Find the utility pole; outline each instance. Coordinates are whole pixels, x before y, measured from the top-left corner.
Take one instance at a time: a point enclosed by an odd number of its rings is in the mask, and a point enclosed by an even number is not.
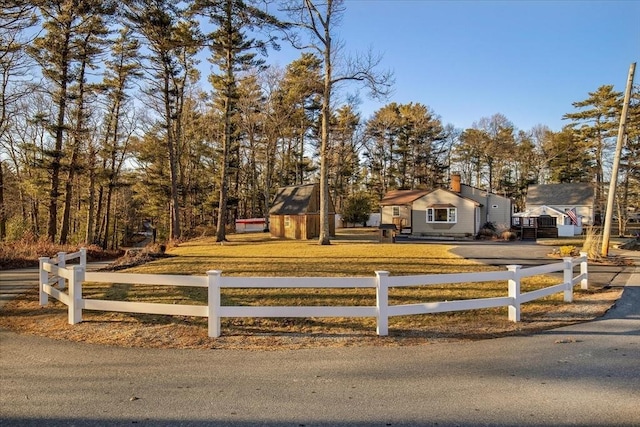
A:
[[[604,225],[601,253],[603,257],[608,257],[608,251],[610,238],[613,209],[620,160],[622,148],[626,132],[626,124],[629,106],[635,71],[636,64],[635,62],[630,65],[628,77],[621,114],[614,160],[610,182]]]

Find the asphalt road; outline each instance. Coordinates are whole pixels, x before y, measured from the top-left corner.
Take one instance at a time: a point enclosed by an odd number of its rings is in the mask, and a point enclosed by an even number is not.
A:
[[[462,426],[640,426],[640,275],[636,272],[630,275],[620,302],[600,320],[524,337],[512,337],[472,342],[441,343],[401,348],[335,348],[266,352],[250,351],[129,349],[52,340],[0,331],[0,425],[75,426],[147,425],[152,426],[232,426],[255,425],[284,426],[391,426],[414,425]]]

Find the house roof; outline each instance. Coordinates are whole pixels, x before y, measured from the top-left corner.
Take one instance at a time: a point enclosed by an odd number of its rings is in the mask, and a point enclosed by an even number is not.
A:
[[[515,217],[537,217],[545,215],[553,216],[557,217],[562,216],[567,216],[566,213],[552,207],[545,205],[541,205],[543,206],[538,206],[532,209],[527,210],[523,212],[519,212],[512,215]]]
[[[302,185],[283,187],[279,189],[269,213],[277,215],[295,215],[308,213],[309,206],[311,201],[314,196],[317,184],[305,184],[307,185]]]
[[[388,191],[380,202],[380,206],[399,205],[410,205],[416,200],[425,195],[431,192],[427,190],[415,190],[394,190]]]
[[[526,206],[534,205],[563,206],[561,205],[586,206],[592,206],[594,202],[594,189],[591,183],[564,183],[560,184],[555,184],[533,185],[528,187],[526,202]]]
[[[481,203],[468,197],[464,196],[459,193],[444,188],[440,188],[427,193],[430,194],[440,192],[444,192],[449,193],[455,196],[464,201],[472,203],[476,206],[483,206]],[[456,207],[453,205],[448,203],[444,204],[440,203],[438,204],[434,204],[428,207],[440,208],[451,207]]]

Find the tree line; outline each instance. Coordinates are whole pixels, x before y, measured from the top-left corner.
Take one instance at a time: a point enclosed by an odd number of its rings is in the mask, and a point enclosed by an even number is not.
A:
[[[557,133],[543,125],[520,131],[502,114],[481,118],[468,129],[455,129],[424,103],[388,103],[369,118],[360,117],[357,100],[345,96],[342,83],[356,83],[369,89],[372,96],[387,97],[394,81],[391,73],[380,69],[382,58],[370,52],[354,57],[342,56],[333,34],[345,6],[342,1],[288,0],[269,5],[252,0],[198,0],[185,4],[166,0],[41,0],[9,3],[0,13],[0,79],[0,240],[11,240],[32,236],[62,243],[84,242],[108,248],[119,247],[144,219],[152,221],[161,240],[185,239],[213,227],[220,242],[237,218],[266,217],[278,187],[318,181],[321,185],[322,244],[328,243],[328,195],[339,213],[355,200],[369,200],[374,206],[387,190],[446,187],[451,171],[460,172],[465,183],[512,197],[522,209],[528,184],[558,182],[595,182],[598,205],[603,208],[605,184],[623,98],[611,85],[603,85],[574,105],[576,111],[566,113],[567,126]],[[628,208],[639,206],[640,103],[636,88],[630,113],[617,200],[618,216],[624,219]],[[265,53],[284,44],[300,49],[299,57],[282,68],[267,64]],[[205,55],[210,66],[210,75],[201,76],[199,62]]]

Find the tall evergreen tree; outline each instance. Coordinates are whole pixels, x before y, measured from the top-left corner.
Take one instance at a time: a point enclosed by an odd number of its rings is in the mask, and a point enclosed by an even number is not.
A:
[[[195,74],[195,66],[194,57],[198,50],[195,34],[196,25],[195,21],[187,19],[185,12],[175,2],[168,0],[125,0],[125,16],[128,22],[144,39],[149,52],[147,58],[148,87],[146,91],[151,106],[159,116],[164,133],[164,144],[168,160],[171,196],[170,201],[170,240],[181,238],[179,182],[179,161],[181,142],[181,115],[187,85]]]
[[[69,143],[71,152],[68,168],[68,173],[65,185],[65,195],[62,222],[60,232],[60,244],[66,244],[69,238],[74,180],[80,165],[79,166],[81,152],[85,152],[89,140],[88,120],[90,113],[88,106],[88,99],[96,93],[96,86],[87,83],[87,76],[89,72],[97,67],[97,57],[104,52],[104,40],[109,33],[105,20],[115,12],[114,4],[100,0],[86,0],[87,4],[83,9],[80,18],[83,24],[79,26],[73,44],[76,51],[77,70],[76,75],[76,83],[69,87],[73,102],[73,121],[70,134]]]
[[[318,113],[321,103],[322,79],[322,61],[314,54],[305,52],[297,59],[287,65],[285,73],[279,86],[279,101],[278,106],[288,117],[284,133],[286,140],[283,147],[282,163],[281,167],[283,171],[281,185],[301,184],[305,182],[308,173],[316,169],[309,156],[310,149],[318,147]]]
[[[218,106],[223,113],[224,129],[221,144],[220,191],[216,240],[220,242],[226,240],[226,228],[228,220],[228,198],[231,154],[238,149],[238,137],[235,120],[238,98],[238,72],[261,66],[265,62],[257,56],[257,52],[265,52],[269,45],[275,46],[274,39],[262,40],[247,37],[246,32],[272,26],[281,26],[276,18],[257,7],[254,2],[242,0],[196,0],[191,7],[191,13],[205,17],[215,26],[214,31],[205,35],[205,42],[211,51],[210,61],[219,70],[210,75],[210,81],[216,91]]]
[[[370,174],[368,186],[369,191],[381,198],[389,189],[396,189],[400,187],[397,170],[397,161],[396,157],[397,149],[399,127],[399,113],[398,104],[394,103],[390,103],[375,112],[372,118],[366,122],[366,131],[367,145],[364,155]]]
[[[43,77],[51,84],[51,96],[57,109],[55,119],[51,126],[51,132],[54,138],[54,147],[49,151],[51,159],[50,170],[49,212],[47,230],[47,236],[50,241],[54,241],[56,237],[58,228],[58,201],[64,142],[69,128],[67,120],[69,97],[69,86],[75,79],[73,67],[77,54],[74,44],[74,39],[79,29],[83,23],[81,19],[87,11],[88,4],[81,0],[53,0],[39,3],[39,11],[44,20],[43,26],[44,34],[36,38],[28,50],[29,54],[40,64]]]
[[[369,150],[367,156],[371,165],[379,165],[372,167],[374,171],[383,170],[385,175],[382,195],[389,188],[411,189],[416,188],[434,188],[444,183],[444,173],[447,167],[448,148],[443,145],[446,134],[439,118],[429,107],[418,103],[401,104],[391,103],[376,112],[372,118],[367,124],[367,136],[369,140]]]
[[[257,73],[251,73],[239,81],[237,111],[238,109],[238,128],[240,136],[240,155],[238,172],[240,187],[237,194],[239,200],[238,215],[242,218],[263,217],[267,214],[263,211],[264,205],[262,198],[264,192],[259,178],[258,153],[260,142],[263,138],[265,115],[264,100],[258,78]]]
[[[460,135],[459,140],[453,149],[452,162],[455,168],[461,175],[463,181],[477,187],[481,187],[483,184],[484,161],[483,160],[484,147],[488,145],[489,137],[484,130],[474,128],[470,128],[464,130]]]
[[[128,28],[122,28],[112,46],[110,59],[105,61],[105,72],[101,87],[105,100],[105,111],[103,117],[99,147],[91,147],[90,151],[96,152],[102,160],[98,174],[103,175],[107,183],[100,183],[97,196],[96,191],[97,178],[95,158],[91,155],[89,170],[89,204],[86,237],[86,242],[100,241],[103,248],[107,247],[110,237],[112,214],[112,201],[113,193],[117,186],[124,160],[128,154],[129,136],[133,131],[132,126],[126,126],[126,117],[131,115],[132,106],[128,103],[131,96],[128,92],[134,80],[142,76],[140,69],[139,53],[140,45],[139,41],[135,38],[132,30]],[[97,207],[94,200],[97,198]]]
[[[359,175],[359,153],[358,128],[360,124],[360,117],[349,104],[337,109],[332,126],[332,135],[331,144],[330,169],[329,173],[332,192],[332,198],[336,211],[340,212],[345,200],[353,190],[353,187]]]
[[[627,230],[628,214],[632,212],[637,212],[640,208],[640,86],[635,86],[631,95],[626,129],[625,142],[622,153],[620,165],[621,184],[616,195],[617,196],[619,235],[627,235]]]
[[[545,143],[542,148],[548,161],[548,166],[550,173],[549,178],[551,182],[561,183],[568,182],[589,182],[593,165],[593,160],[588,151],[588,142],[582,139],[580,133],[570,127],[566,126],[562,131],[551,134],[549,139]]]
[[[593,92],[589,92],[589,98],[571,104],[580,111],[564,114],[563,119],[571,120],[570,126],[578,132],[580,138],[588,144],[587,149],[592,156],[593,164],[592,174],[595,184],[596,214],[603,214],[605,202],[604,190],[605,180],[604,174],[606,155],[615,143],[622,103],[622,93],[613,90],[613,85],[603,85]]]

